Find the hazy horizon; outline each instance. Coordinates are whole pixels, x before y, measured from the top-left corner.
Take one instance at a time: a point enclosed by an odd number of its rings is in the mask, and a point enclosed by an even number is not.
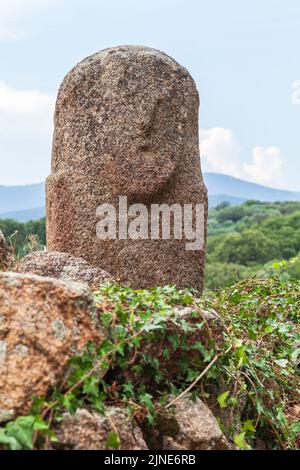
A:
[[[245,180],[247,179],[238,178],[234,176],[225,174],[226,173],[221,173],[210,171],[202,171],[203,175],[214,174],[217,175],[235,179],[242,182],[247,183],[253,184],[267,188],[279,191],[288,191],[293,192],[300,193],[300,191],[295,190],[291,190],[288,188],[277,188],[272,186],[268,186],[267,184],[256,183],[253,181]],[[45,184],[46,180],[46,179],[40,181],[31,183],[27,183],[18,185],[6,185],[0,184],[0,187],[10,188],[26,186],[32,186],[36,185]]]

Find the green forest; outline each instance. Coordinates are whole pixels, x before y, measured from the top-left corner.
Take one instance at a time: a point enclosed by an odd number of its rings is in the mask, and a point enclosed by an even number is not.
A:
[[[294,261],[284,275],[286,279],[300,279],[300,261],[295,260],[300,252],[300,203],[296,202],[276,203],[263,203],[255,201],[248,201],[242,205],[233,206],[228,203],[223,203],[209,211],[206,274],[205,286],[208,291],[228,286],[262,272],[282,261]],[[11,220],[0,220],[0,228],[8,240],[15,254],[21,257],[34,250],[42,249],[45,245],[45,219],[33,221],[24,224]]]
[[[276,203],[262,203],[255,201],[249,201],[239,206],[234,206],[224,203],[211,210],[209,216],[206,279],[206,288],[211,290],[230,285],[264,271],[282,261],[295,260],[285,274],[286,280],[293,279],[300,279],[300,264],[296,259],[300,250],[300,203],[296,202]]]

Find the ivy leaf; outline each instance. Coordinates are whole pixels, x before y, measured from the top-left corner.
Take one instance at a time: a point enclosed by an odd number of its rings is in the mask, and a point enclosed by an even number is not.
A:
[[[276,417],[278,421],[281,425],[282,426],[286,426],[287,424],[287,419],[285,414],[283,410],[284,409],[279,408],[278,410],[277,408],[277,415]]]
[[[147,414],[147,422],[149,426],[154,426],[155,422],[155,417],[153,415],[149,414]]]
[[[140,398],[140,402],[145,405],[147,409],[152,410],[154,409],[153,399],[152,395],[148,393],[144,393]]]
[[[185,305],[190,305],[192,304],[194,300],[192,295],[188,293],[186,294],[185,294],[182,300],[182,303]]]
[[[115,432],[109,432],[108,437],[106,443],[106,448],[109,450],[119,450],[120,448],[120,440],[119,435]]]
[[[157,330],[162,329],[163,329],[163,326],[159,324],[147,324],[143,327],[143,331],[148,332]]]
[[[254,433],[256,430],[254,425],[252,421],[251,420],[247,420],[243,425],[243,431],[247,432],[248,431],[252,433]]]
[[[85,381],[83,389],[83,393],[93,396],[97,397],[99,393],[99,386],[98,379],[95,377],[91,377]]]
[[[122,325],[126,325],[128,322],[128,314],[127,312],[123,310],[122,305],[118,304],[117,304],[115,308],[115,310],[116,314],[120,321]]]
[[[48,431],[49,429],[49,424],[44,421],[40,415],[39,415],[35,417],[33,425],[33,430],[36,431]]]
[[[247,443],[245,439],[246,435],[246,432],[242,432],[241,434],[237,435],[234,436],[234,442],[236,446],[240,449],[248,450],[251,449],[249,445]]]
[[[237,292],[235,292],[230,298],[231,303],[233,303],[233,305],[238,305],[242,299],[243,297],[241,293]]]
[[[229,395],[229,391],[226,391],[217,398],[217,400],[221,409],[224,409],[228,407],[227,400],[227,399]]]
[[[6,445],[11,449],[9,450],[20,450],[21,448],[21,446],[16,439],[12,436],[8,436],[6,433],[6,429],[1,428],[0,431],[0,443]]]
[[[72,413],[73,407],[73,401],[74,401],[76,397],[71,393],[62,396],[62,403],[63,405],[66,409],[68,411],[71,413]]]
[[[300,435],[300,421],[296,421],[298,422],[293,423],[291,427],[292,434],[293,433],[296,437],[299,433]]]
[[[28,450],[33,450],[33,434],[34,430],[33,429],[35,417],[31,416],[21,417],[17,418],[15,422],[9,423],[6,427],[6,432],[7,436],[15,438],[22,448]]]
[[[284,359],[281,359],[273,361],[279,366],[283,368],[286,368],[288,364],[288,360]]]
[[[126,395],[126,396],[133,397],[134,395],[134,387],[132,383],[127,383],[123,385],[123,390]]]
[[[291,353],[290,358],[291,356],[291,361],[295,364],[297,364],[300,354],[300,349],[298,349],[300,348],[296,349]]]
[[[264,333],[268,334],[273,332],[274,331],[274,327],[270,325],[269,325],[264,329]]]
[[[248,364],[248,360],[246,352],[246,345],[242,346],[237,350],[236,355],[238,360],[238,364],[237,367],[240,368],[245,365]]]

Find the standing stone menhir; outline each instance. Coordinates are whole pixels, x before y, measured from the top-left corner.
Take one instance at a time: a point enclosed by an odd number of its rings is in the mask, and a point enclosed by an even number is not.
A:
[[[195,84],[189,73],[174,60],[162,52],[142,46],[122,46],[104,50],[82,61],[66,77],[61,86],[57,100],[51,174],[47,181],[47,242],[49,250],[61,251],[83,258],[91,264],[107,271],[122,282],[136,288],[170,284],[175,284],[179,287],[192,287],[202,290],[205,259],[205,243],[199,251],[186,250],[186,239],[134,239],[119,236],[115,239],[100,239],[96,232],[99,216],[96,209],[102,204],[111,204],[118,210],[120,196],[127,197],[128,207],[133,204],[142,204],[150,210],[153,204],[199,205],[203,208],[202,232],[205,240],[207,213],[207,193],[203,180],[200,165],[198,127],[199,98]]]

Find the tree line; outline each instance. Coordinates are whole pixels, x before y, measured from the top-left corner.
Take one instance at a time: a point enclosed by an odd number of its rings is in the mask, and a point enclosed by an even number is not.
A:
[[[297,257],[300,252],[300,202],[272,203],[263,203],[256,201],[248,201],[242,205],[233,206],[225,202],[209,211],[206,273],[205,288],[209,290],[231,285],[266,269],[277,261],[288,260]],[[22,257],[31,251],[44,249],[46,241],[45,219],[23,223],[12,220],[0,220],[0,229],[4,234],[16,257]],[[284,275],[292,279],[300,279],[300,261],[295,263]]]

